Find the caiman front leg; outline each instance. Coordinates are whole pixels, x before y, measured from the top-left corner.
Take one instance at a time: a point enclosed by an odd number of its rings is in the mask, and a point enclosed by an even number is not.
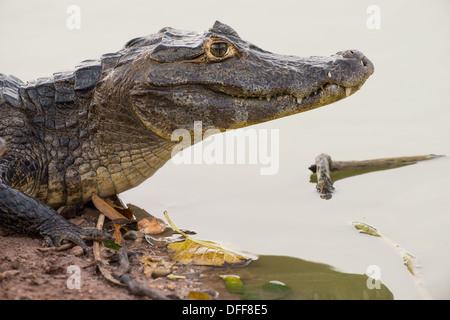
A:
[[[101,230],[93,229],[84,229],[69,222],[59,215],[55,210],[39,201],[7,185],[0,181],[0,225],[19,233],[31,234],[41,236],[52,246],[60,246],[64,240],[69,241],[81,246],[86,253],[88,248],[83,240],[105,240],[110,239],[109,234]]]
[[[10,186],[7,178],[16,176],[7,170],[9,169],[18,172],[18,168],[13,165],[19,162],[3,162],[0,166],[0,225],[19,233],[30,234],[43,237],[51,246],[57,246],[61,245],[63,241],[69,241],[81,246],[86,253],[88,248],[84,240],[98,240],[100,241],[110,239],[110,235],[104,231],[95,229],[84,229],[69,222],[59,215],[54,209],[18,190]],[[0,137],[0,156],[4,151],[4,141]]]

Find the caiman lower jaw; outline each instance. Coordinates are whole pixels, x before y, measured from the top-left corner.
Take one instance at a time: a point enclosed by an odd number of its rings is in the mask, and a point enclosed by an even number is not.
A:
[[[359,90],[362,84],[351,87],[346,87],[335,84],[325,84],[313,92],[304,97],[296,97],[296,101],[298,105],[306,108],[306,110],[323,106],[342,99],[347,97]]]
[[[337,101],[347,97],[359,90],[363,84],[363,83],[350,87],[346,87],[332,83],[327,83],[317,88],[304,96],[292,94],[280,94],[261,96],[245,96],[229,95],[231,99],[244,100],[250,100],[259,99],[263,103],[267,103],[275,105],[283,101],[289,100],[293,101],[292,105],[296,105],[296,112],[289,113],[291,114],[300,112],[320,107]]]
[[[202,121],[203,129],[214,128],[224,131],[228,129],[236,129],[292,115],[320,107],[340,100],[356,92],[363,83],[361,82],[351,87],[346,87],[329,82],[312,90],[304,96],[288,93],[265,96],[250,96],[236,95],[236,88],[232,89],[225,86],[213,86],[201,84],[158,86],[149,85],[137,87],[130,91],[133,103],[133,108],[136,114],[147,128],[164,139],[170,140],[175,129],[187,129],[193,131],[195,121]]]

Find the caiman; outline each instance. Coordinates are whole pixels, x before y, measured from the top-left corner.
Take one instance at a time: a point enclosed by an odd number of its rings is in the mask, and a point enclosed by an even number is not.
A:
[[[342,51],[328,57],[315,56],[304,58],[274,54],[245,41],[230,27],[217,21],[209,31],[200,33],[164,28],[155,34],[130,40],[119,52],[101,55],[100,59],[83,61],[71,71],[55,73],[51,76],[24,83],[16,77],[0,74],[0,170],[0,225],[20,233],[42,236],[52,246],[68,241],[80,245],[87,251],[85,240],[102,240],[110,237],[106,232],[94,229],[86,229],[76,226],[57,214],[54,209],[66,204],[86,203],[94,192],[101,197],[111,196],[137,186],[151,176],[171,158],[171,151],[178,142],[171,139],[172,131],[182,128],[194,133],[194,121],[201,121],[203,130],[213,127],[222,131],[239,128],[299,113],[335,102],[357,92],[374,70],[373,64],[358,50]]]

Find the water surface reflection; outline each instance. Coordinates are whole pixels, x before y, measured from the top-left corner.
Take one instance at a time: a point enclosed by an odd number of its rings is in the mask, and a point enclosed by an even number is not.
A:
[[[245,267],[239,268],[232,268],[220,271],[221,275],[226,273],[238,275],[246,286],[254,287],[261,286],[271,281],[281,281],[292,289],[286,296],[282,297],[283,300],[293,299],[316,300],[320,299],[327,300],[332,300],[336,299],[343,300],[393,300],[393,293],[383,284],[379,285],[379,289],[375,288],[369,289],[375,283],[373,279],[369,279],[367,275],[363,274],[359,274],[345,273],[337,271],[330,265],[308,261],[297,258],[285,256],[267,255],[263,255]],[[226,289],[223,283],[220,287],[214,288],[221,292],[221,298],[234,299],[240,299],[239,294],[222,293]]]

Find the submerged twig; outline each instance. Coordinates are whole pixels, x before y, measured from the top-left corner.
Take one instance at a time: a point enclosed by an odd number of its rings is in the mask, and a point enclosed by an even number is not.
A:
[[[382,234],[375,228],[364,223],[354,221],[352,225],[362,233],[368,234],[373,236],[382,238],[387,244],[396,250],[396,251],[402,259],[405,265],[412,277],[415,285],[420,295],[424,299],[432,299],[431,295],[426,287],[423,279],[420,272],[416,258],[410,253],[393,240]]]
[[[317,175],[317,182],[316,189],[321,194],[321,198],[326,199],[331,199],[334,190],[333,181],[335,181],[347,177],[374,171],[383,170],[414,164],[421,161],[434,159],[438,157],[442,157],[442,155],[436,155],[410,156],[404,157],[384,158],[356,161],[335,161],[327,154],[322,153],[316,157],[315,164],[309,167],[310,170]],[[336,176],[336,172],[345,172],[347,173],[340,176]],[[333,175],[335,179],[331,179]]]
[[[429,160],[434,159],[438,157],[442,157],[442,155],[433,155],[435,154],[416,156],[395,157],[389,158],[383,158],[364,160],[352,161],[331,161],[331,156],[324,154],[318,156],[324,155],[330,157],[330,169],[332,172],[339,171],[352,170],[356,170],[368,168],[394,167],[405,165],[415,164],[419,161]]]
[[[330,156],[326,154],[321,154],[315,158],[316,164],[317,183],[316,187],[317,191],[321,194],[321,198],[325,199],[329,199],[333,196],[331,195],[335,188],[334,189],[333,183],[330,176],[330,167],[332,162]]]

